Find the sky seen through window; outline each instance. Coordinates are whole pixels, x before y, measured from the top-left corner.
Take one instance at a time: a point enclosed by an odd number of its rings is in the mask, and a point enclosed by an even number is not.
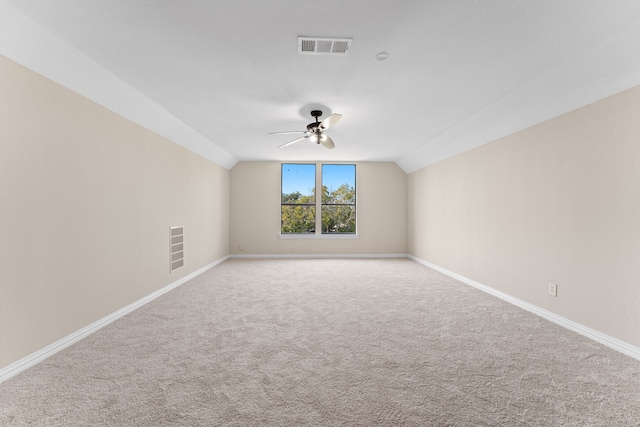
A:
[[[315,164],[282,164],[282,192],[288,194],[298,191],[303,195],[311,195],[315,186]],[[336,190],[341,185],[346,183],[351,187],[355,187],[355,165],[351,164],[324,164],[322,169],[323,175],[323,185],[326,185],[330,191]]]

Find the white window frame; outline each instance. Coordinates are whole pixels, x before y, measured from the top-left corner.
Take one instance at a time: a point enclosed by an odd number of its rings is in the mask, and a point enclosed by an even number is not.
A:
[[[359,209],[358,184],[359,186],[358,172],[359,168],[357,163],[351,162],[335,162],[331,161],[321,162],[304,162],[306,161],[294,162],[280,162],[280,182],[278,198],[279,199],[280,213],[282,208],[282,165],[287,164],[315,164],[316,212],[315,222],[316,221],[315,233],[282,233],[281,214],[278,217],[278,234],[281,239],[332,239],[341,240],[358,239],[358,217]],[[322,199],[321,195],[322,183],[322,165],[341,165],[355,165],[355,183],[356,201],[355,205],[356,213],[356,233],[332,233],[322,234]]]

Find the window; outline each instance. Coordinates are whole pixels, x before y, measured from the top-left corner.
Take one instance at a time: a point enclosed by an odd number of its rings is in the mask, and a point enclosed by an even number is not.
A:
[[[322,234],[345,233],[356,233],[355,176],[355,165],[351,164],[324,164],[322,167],[322,199],[321,216]]]
[[[322,164],[318,167],[314,164],[305,164],[283,163],[282,167],[281,182],[281,234],[325,235],[348,234],[356,234],[356,168],[354,164]],[[321,187],[321,191],[315,190]]]
[[[316,200],[315,196],[316,176],[316,168],[315,164],[282,164],[281,216],[281,233],[315,233],[316,225]]]

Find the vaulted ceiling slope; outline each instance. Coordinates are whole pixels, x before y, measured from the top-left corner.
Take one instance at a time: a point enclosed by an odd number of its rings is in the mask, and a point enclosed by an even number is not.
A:
[[[229,169],[240,160],[395,161],[408,173],[636,85],[640,84],[640,3],[636,0],[412,0],[386,1],[358,0],[277,0],[261,1],[183,0],[56,0],[0,0],[0,53]],[[342,113],[342,121],[326,131],[337,144],[333,151],[307,141],[284,148],[277,148],[296,135],[267,135],[271,131],[306,130],[312,109]],[[347,56],[298,54],[298,36],[353,38]],[[375,58],[382,51],[389,56],[382,62]]]

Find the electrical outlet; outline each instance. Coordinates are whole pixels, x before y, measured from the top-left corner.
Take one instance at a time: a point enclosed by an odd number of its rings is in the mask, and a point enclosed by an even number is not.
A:
[[[240,244],[242,245],[239,245],[239,250],[242,251],[244,250],[244,245]]]
[[[553,296],[556,297],[557,297],[557,285],[552,283],[549,283],[548,286],[548,293]]]

